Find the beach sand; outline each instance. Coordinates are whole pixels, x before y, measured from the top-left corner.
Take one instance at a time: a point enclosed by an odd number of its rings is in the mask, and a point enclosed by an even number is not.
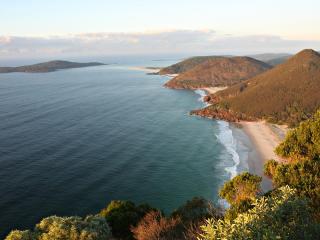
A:
[[[219,91],[226,89],[228,87],[209,87],[205,88],[200,88],[210,94],[214,94]]]
[[[265,192],[272,189],[272,184],[270,180],[263,174],[263,166],[268,160],[273,159],[277,161],[283,160],[273,152],[276,147],[283,139],[287,130],[286,126],[281,126],[267,123],[263,121],[259,121],[255,122],[240,122],[240,125],[251,141],[254,147],[254,148],[249,154],[248,158],[249,172],[253,173],[263,177],[262,188]]]
[[[147,67],[143,67],[137,66],[135,67],[129,67],[130,71],[131,70],[141,71],[149,73],[158,73],[161,69],[162,68]]]

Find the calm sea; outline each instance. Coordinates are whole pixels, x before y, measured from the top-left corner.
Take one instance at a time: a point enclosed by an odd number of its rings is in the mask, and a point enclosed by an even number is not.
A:
[[[204,106],[201,97],[202,92],[172,90],[161,87],[169,78],[165,76],[147,75],[144,71],[132,70],[131,66],[143,66],[170,65],[173,61],[158,61],[134,62],[131,58],[131,63],[67,70],[48,73],[34,74],[16,73],[0,75],[0,232],[2,237],[12,229],[21,229],[33,227],[41,218],[51,215],[85,215],[99,212],[111,200],[118,199],[150,204],[167,212],[171,211],[196,195],[218,202],[217,190],[237,169],[233,166],[240,161],[236,151],[236,142],[227,123],[198,118],[188,114],[190,110]],[[242,168],[240,163],[237,168]]]

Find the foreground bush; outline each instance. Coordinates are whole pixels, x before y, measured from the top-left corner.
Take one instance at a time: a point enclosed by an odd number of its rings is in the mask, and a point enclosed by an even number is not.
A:
[[[147,214],[139,223],[137,226],[132,228],[131,231],[133,232],[135,240],[172,240],[183,239],[183,229],[180,218],[166,218],[158,211],[152,211]]]
[[[221,217],[221,210],[217,208],[215,208],[213,204],[209,201],[203,198],[199,197],[196,197],[191,200],[187,201],[184,205],[180,206],[179,208],[172,212],[171,216],[174,217],[179,217],[184,225],[188,226],[187,227],[191,224],[195,224],[198,222],[208,218],[213,218],[217,219]]]
[[[239,175],[238,175],[231,180],[225,183],[219,192],[220,197],[221,197],[227,200],[231,205],[235,204],[239,204],[241,201],[253,199],[261,192],[260,184],[262,180],[262,178],[258,176],[251,174],[247,172],[245,172]]]
[[[317,239],[320,233],[320,225],[313,221],[307,201],[297,197],[296,192],[287,186],[274,191],[269,197],[264,197],[254,200],[254,207],[246,212],[239,214],[233,221],[225,220],[219,220],[209,219],[206,224],[202,226],[202,232],[199,238],[201,240],[213,240],[217,239],[234,240],[286,239],[296,240],[305,239]]]
[[[123,239],[133,239],[132,233],[129,229],[133,226],[136,226],[139,221],[149,212],[155,209],[146,204],[136,206],[133,202],[129,201],[123,201],[117,200],[115,201],[111,201],[109,205],[105,209],[101,210],[100,215],[104,217],[111,228],[113,236]]]
[[[297,128],[291,131],[287,134],[286,138],[276,149],[276,153],[281,156],[289,159],[293,161],[300,161],[306,159],[320,159],[320,110],[312,118],[306,121],[301,123]]]
[[[7,236],[5,240],[106,240],[111,239],[111,234],[110,229],[105,219],[99,216],[89,216],[84,219],[80,217],[62,217],[52,216],[41,220],[40,224],[37,224],[34,230],[19,231],[17,230],[13,231]]]

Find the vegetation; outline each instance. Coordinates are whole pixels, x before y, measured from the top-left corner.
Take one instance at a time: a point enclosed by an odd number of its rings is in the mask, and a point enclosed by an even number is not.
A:
[[[132,231],[130,230],[132,226],[136,226],[141,219],[149,212],[155,210],[146,204],[136,206],[133,202],[129,201],[122,201],[116,200],[118,201],[112,201],[106,208],[101,210],[100,215],[104,217],[108,223],[112,230],[113,236],[123,239],[133,239]]]
[[[265,162],[264,169],[264,174],[269,177],[272,178],[272,177],[275,173],[277,166],[278,168],[279,163],[277,161],[273,160],[269,160],[266,164]]]
[[[319,96],[320,88],[320,54],[312,50],[305,50],[288,59],[285,63],[277,66],[244,82],[237,84],[225,90],[216,93],[214,99],[218,99],[212,106],[208,107],[206,114],[209,118],[219,116],[216,112],[223,111],[227,112],[235,118],[239,120],[258,119],[264,119],[268,121],[281,124],[284,123],[290,126],[296,126],[301,122],[311,117],[320,105],[320,100]]]
[[[35,73],[46,72],[50,72],[55,71],[61,69],[77,68],[95,66],[105,65],[97,62],[81,63],[65,61],[49,61],[51,62],[47,62],[31,65],[22,66],[16,67],[0,67],[0,73],[22,72]]]
[[[162,68],[159,73],[160,75],[171,74],[179,74],[187,71],[204,62],[210,59],[215,59],[220,57],[218,56],[200,56],[196,57],[193,57],[189,58],[177,63],[165,68]]]
[[[286,137],[285,141],[280,144],[276,149],[276,153],[281,156],[287,158],[291,159],[293,161],[307,159],[314,159],[312,160],[320,159],[320,111],[317,111],[314,116],[306,121],[301,123],[299,127],[289,132]]]
[[[207,200],[203,198],[197,197],[196,197],[189,201],[188,201],[177,209],[170,215],[173,217],[179,217],[185,225],[190,225],[188,224],[193,223],[201,221],[205,218],[213,217],[214,218],[219,218],[221,214],[219,210],[215,207],[214,207],[212,203]]]
[[[183,230],[180,217],[166,218],[162,216],[161,212],[157,211],[152,211],[147,214],[139,223],[137,226],[132,228],[132,231],[134,235],[134,239],[141,240],[164,240],[183,239]]]
[[[165,86],[172,88],[183,89],[191,89],[207,87],[226,86],[230,86],[255,76],[271,68],[272,67],[267,64],[259,61],[252,58],[246,57],[221,57],[217,58],[212,58],[205,61],[199,64],[187,71],[185,71],[165,84]]]
[[[275,187],[279,187],[288,185],[296,189],[298,195],[301,196],[306,197],[311,200],[311,205],[314,210],[316,217],[320,219],[320,110],[310,119],[301,123],[298,127],[287,134],[286,138],[276,149],[276,153],[283,157],[288,159],[288,163],[276,163],[273,161],[268,161],[265,166],[265,173],[272,178],[273,183]]]
[[[202,232],[199,239],[204,240],[222,239],[235,240],[283,239],[314,239],[320,232],[320,226],[312,219],[310,210],[306,200],[297,197],[294,190],[288,187],[282,187],[276,191],[269,197],[263,197],[255,199],[253,208],[244,213],[240,213],[234,220],[218,220],[211,219],[207,220],[206,224],[202,226]]]
[[[77,217],[62,217],[52,216],[41,220],[40,224],[37,224],[34,230],[19,231],[17,230],[13,231],[7,236],[5,240],[106,240],[111,239],[111,234],[110,229],[106,221],[103,217],[97,216],[88,216],[84,219]]]
[[[258,176],[246,172],[239,175],[238,175],[231,180],[225,183],[223,187],[221,188],[219,193],[220,197],[221,197],[227,200],[231,205],[235,204],[239,204],[241,201],[246,200],[253,200],[261,191],[260,184],[262,180],[262,178]]]

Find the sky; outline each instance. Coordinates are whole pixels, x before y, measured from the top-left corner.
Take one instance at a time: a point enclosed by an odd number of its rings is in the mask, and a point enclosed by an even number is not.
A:
[[[56,0],[52,1],[46,0],[0,0],[0,58],[13,57],[26,57],[31,54],[35,56],[55,56],[135,54],[164,54],[168,53],[205,54],[221,53],[228,54],[243,54],[269,52],[295,52],[305,48],[314,48],[320,51],[320,0],[314,0],[170,0]]]

